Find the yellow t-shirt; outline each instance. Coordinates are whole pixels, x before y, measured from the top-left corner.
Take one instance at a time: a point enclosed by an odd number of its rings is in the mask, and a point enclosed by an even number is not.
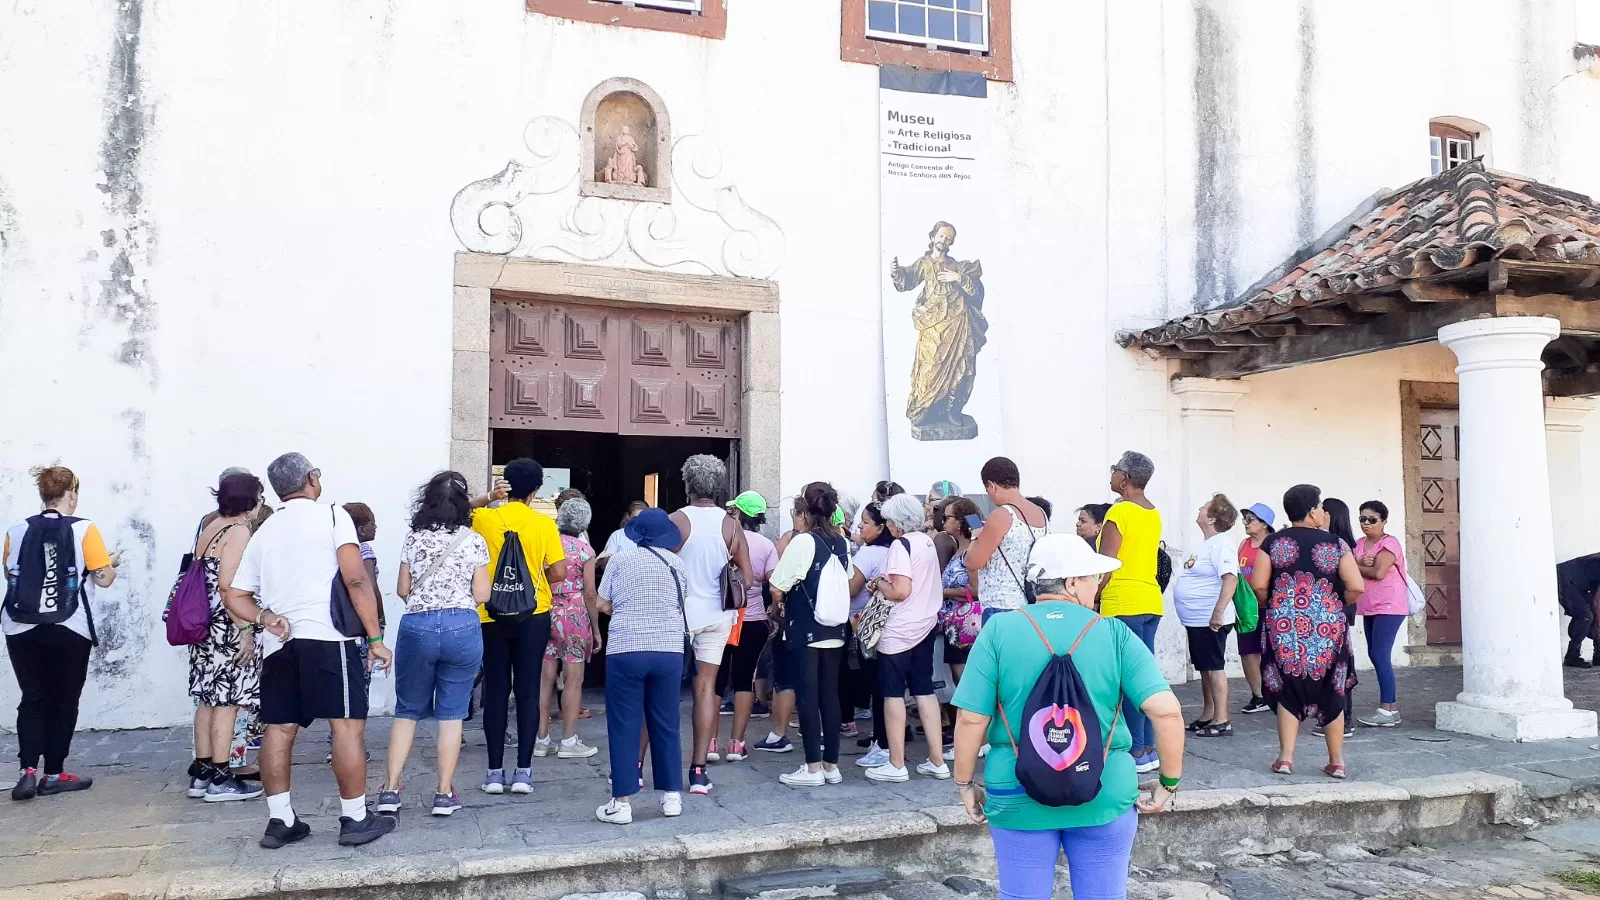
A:
[[[1111,507],[1104,518],[1107,524],[1115,523],[1122,539],[1118,555],[1123,565],[1112,573],[1101,595],[1101,614],[1105,616],[1161,615],[1163,611],[1162,592],[1157,581],[1157,555],[1160,551],[1162,527],[1159,511],[1122,500]]]
[[[566,558],[555,520],[521,502],[513,501],[498,508],[474,509],[471,528],[485,539],[489,551],[491,577],[495,574],[507,531],[515,531],[519,537],[537,593],[536,614],[548,612],[551,606],[551,591],[545,568]],[[479,605],[480,622],[487,623],[492,620],[484,606]]]

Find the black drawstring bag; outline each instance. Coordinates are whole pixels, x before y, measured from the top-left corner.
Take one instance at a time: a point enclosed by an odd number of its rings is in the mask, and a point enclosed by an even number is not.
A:
[[[537,587],[532,579],[520,539],[515,531],[506,530],[504,543],[495,569],[490,596],[484,607],[493,619],[509,619],[532,613],[537,607]]]

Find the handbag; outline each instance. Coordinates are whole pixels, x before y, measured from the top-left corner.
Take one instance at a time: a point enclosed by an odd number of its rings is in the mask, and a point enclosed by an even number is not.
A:
[[[229,525],[218,531],[200,558],[188,553],[189,562],[185,570],[178,578],[169,597],[167,608],[163,615],[168,643],[173,646],[199,645],[205,641],[209,633],[212,608],[206,582],[204,558],[209,555],[223,535],[234,526]]]
[[[330,619],[335,631],[347,638],[358,638],[366,636],[366,629],[355,608],[351,596],[340,572],[337,567],[330,584]],[[330,505],[330,523],[336,528],[336,508]],[[337,556],[337,544],[334,550]]]
[[[747,586],[743,578],[742,573],[734,560],[731,559],[722,571],[722,611],[732,611],[743,610],[746,606],[748,598]]]
[[[1021,589],[1024,596],[1025,604],[1033,604],[1037,602],[1036,593],[1031,582],[1020,579],[1003,550],[1004,535],[996,548],[1010,573]],[[1012,510],[1019,520],[1028,528],[1030,539],[1028,557],[1024,560],[1025,568],[1038,538],[1033,534],[1033,530],[1017,507],[1008,504],[1003,507]]]
[[[982,625],[982,607],[972,595],[969,588],[964,588],[965,596],[962,600],[947,600],[941,610],[939,616],[939,622],[944,631],[946,642],[958,649],[966,649],[972,646]]]

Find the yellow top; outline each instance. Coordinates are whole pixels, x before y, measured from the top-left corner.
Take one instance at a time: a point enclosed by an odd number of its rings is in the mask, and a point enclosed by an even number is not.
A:
[[[1157,555],[1160,551],[1162,527],[1159,511],[1122,500],[1112,506],[1105,516],[1106,525],[1115,523],[1122,540],[1118,554],[1123,566],[1113,572],[1101,595],[1101,615],[1108,616],[1161,615],[1163,611],[1162,593],[1157,581]]]
[[[547,566],[566,559],[556,522],[549,516],[531,508],[525,503],[513,501],[497,508],[481,508],[473,511],[472,529],[484,538],[489,550],[491,576],[495,575],[507,531],[515,531],[519,537],[537,593],[536,614],[548,612],[551,606],[551,590],[546,573]],[[491,619],[483,605],[478,608],[481,623],[489,623]]]

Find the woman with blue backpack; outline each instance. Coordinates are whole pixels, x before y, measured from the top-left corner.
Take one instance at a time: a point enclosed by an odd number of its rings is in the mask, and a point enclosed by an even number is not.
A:
[[[1124,898],[1139,813],[1162,813],[1177,790],[1182,769],[1184,728],[1180,706],[1144,642],[1123,623],[1097,615],[1093,609],[1100,576],[1122,565],[1118,560],[1097,554],[1074,534],[1053,534],[1040,538],[1029,559],[1027,575],[1038,602],[994,617],[980,631],[952,703],[959,709],[955,735],[954,779],[969,817],[977,824],[990,823],[1002,896],[1011,900],[1044,900],[1053,896],[1056,859],[1065,851],[1074,899]],[[1161,761],[1158,783],[1149,799],[1140,796],[1129,731],[1120,711],[1123,697],[1149,718]],[[980,745],[991,744],[982,786],[974,780]]]

